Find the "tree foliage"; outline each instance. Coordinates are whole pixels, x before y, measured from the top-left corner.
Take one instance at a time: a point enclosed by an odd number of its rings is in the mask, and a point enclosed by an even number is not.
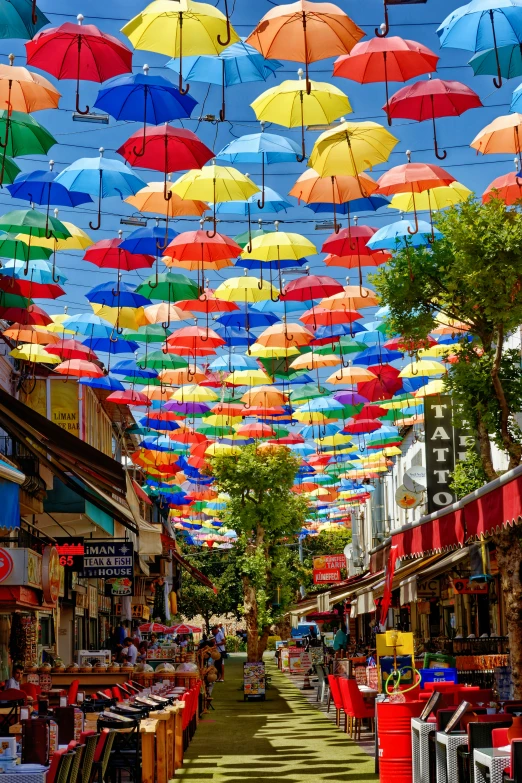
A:
[[[260,660],[265,648],[271,624],[277,621],[288,605],[295,599],[300,577],[295,554],[287,544],[292,543],[305,520],[307,505],[305,500],[291,491],[301,461],[286,448],[261,451],[254,446],[247,446],[238,456],[218,455],[210,462],[216,488],[227,497],[225,510],[221,513],[224,523],[238,532],[237,565],[243,587],[243,611],[248,634],[248,660]]]
[[[485,205],[472,199],[437,214],[435,221],[443,236],[428,247],[407,247],[395,253],[391,261],[380,269],[373,279],[382,303],[390,308],[389,324],[391,331],[421,343],[443,318],[462,323],[473,338],[472,344],[463,339],[446,379],[447,388],[452,393],[458,414],[477,430],[482,465],[489,480],[496,476],[491,457],[490,435],[508,455],[512,468],[522,461],[522,444],[515,416],[522,404],[522,383],[518,353],[506,349],[506,337],[522,323],[522,213],[507,207],[502,200],[495,198]]]
[[[474,449],[469,449],[464,460],[458,461],[451,477],[450,487],[455,494],[456,498],[460,499],[480,488],[488,481],[480,457]]]

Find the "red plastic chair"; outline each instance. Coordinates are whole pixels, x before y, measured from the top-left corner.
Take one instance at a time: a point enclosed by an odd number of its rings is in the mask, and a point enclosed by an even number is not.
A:
[[[77,701],[77,698],[80,682],[79,680],[73,680],[68,690],[67,697],[67,701],[68,705],[75,705]]]
[[[349,726],[349,732],[351,738],[353,729],[353,723],[354,713],[351,700],[350,693],[347,683],[349,682],[345,677],[341,677],[338,682],[342,704],[342,708],[345,716],[344,727],[345,733],[348,733],[348,724]]]
[[[25,696],[32,698],[34,703],[36,703],[41,692],[41,686],[30,683],[25,683],[20,685],[20,689],[27,695]]]
[[[86,744],[86,740],[89,736],[93,736],[97,733],[93,730],[88,730],[86,731],[82,731],[80,735],[80,744]]]
[[[182,701],[185,705],[182,713],[182,724],[183,746],[184,751],[188,746],[189,742],[188,735],[188,728],[190,720],[191,698],[191,694],[189,690],[184,695],[183,693]]]
[[[489,704],[492,700],[493,691],[489,688],[484,689],[472,687],[466,688],[462,687],[458,689],[457,694],[458,703],[465,700],[473,704]]]
[[[119,702],[123,701],[123,697],[121,692],[118,686],[112,686],[112,696],[118,700]]]
[[[333,700],[336,711],[336,725],[340,727],[340,713],[343,708],[343,704],[339,686],[339,677],[335,675],[328,675],[328,680],[330,688],[327,710],[329,712],[331,700]]]
[[[375,714],[375,708],[373,704],[367,704],[364,699],[355,679],[346,680],[353,713],[354,729],[353,736],[356,741],[361,739],[361,730],[362,720],[367,719],[370,721],[370,730],[373,731],[373,726]]]
[[[509,744],[508,734],[509,728],[498,728],[492,730],[492,744],[494,748],[503,747]]]
[[[110,731],[107,727],[100,730],[100,736],[97,744],[94,756],[94,763],[98,762],[101,760]]]

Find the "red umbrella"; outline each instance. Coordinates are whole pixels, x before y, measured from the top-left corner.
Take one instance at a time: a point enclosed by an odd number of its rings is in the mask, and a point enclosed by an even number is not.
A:
[[[119,271],[131,271],[146,268],[150,268],[154,263],[154,256],[136,253],[132,253],[120,247],[122,240],[120,231],[120,237],[117,239],[110,239],[98,241],[87,249],[83,258],[87,261],[95,265],[100,268],[111,269],[116,269]]]
[[[201,633],[201,628],[192,625],[186,624],[178,624],[170,627],[165,631],[168,633],[172,633],[183,634],[187,635],[193,633]]]
[[[369,433],[377,430],[382,427],[382,423],[374,418],[357,419],[351,419],[350,421],[344,428],[342,432],[346,434],[356,434]]]
[[[208,236],[206,231],[202,229],[194,231],[189,231],[179,234],[167,247],[163,252],[163,256],[173,261],[165,263],[169,266],[173,266],[174,262],[195,261],[199,262],[197,273],[201,292],[204,286],[204,273],[205,265],[216,261],[233,259],[238,257],[242,251],[241,247],[232,239],[225,235],[217,233],[213,236]]]
[[[411,353],[420,349],[427,349],[437,344],[437,341],[433,338],[429,336],[421,340],[415,341],[399,336],[387,340],[383,343],[383,347],[392,350],[396,350]]]
[[[78,360],[97,361],[98,357],[88,346],[74,339],[63,339],[57,343],[46,347],[46,352],[59,357],[64,361],[69,360]],[[91,377],[99,377],[97,376],[88,376]]]
[[[502,175],[493,180],[484,192],[482,196],[483,204],[494,198],[499,198],[503,200],[508,207],[522,199],[522,180],[518,177],[517,172],[510,172],[510,173]]]
[[[402,386],[402,381],[399,375],[401,371],[389,365],[379,365],[367,368],[376,375],[375,379],[357,384],[357,392],[369,400],[374,401],[390,399]]]
[[[222,312],[231,312],[239,309],[239,306],[234,302],[224,300],[216,298],[213,291],[207,287],[198,299],[188,300],[181,300],[176,303],[176,307],[182,311],[190,313],[201,312],[205,313]]]
[[[133,166],[164,172],[164,197],[167,202],[172,198],[172,192],[167,193],[167,174],[171,172],[199,169],[216,155],[191,131],[186,129],[174,128],[166,124],[158,127],[147,127],[145,133],[139,131],[132,135],[117,151],[121,155]],[[136,144],[141,141],[141,149],[137,149]]]
[[[0,307],[0,317],[4,320],[13,322],[17,322],[23,325],[35,325],[46,326],[53,321],[43,309],[34,304],[30,304],[26,309],[15,307]]]
[[[166,626],[162,624],[155,622],[150,623],[145,623],[139,626],[140,632],[151,633],[165,633],[170,632]]]
[[[362,408],[358,413],[353,416],[353,419],[357,420],[362,419],[376,419],[387,415],[388,410],[381,407],[382,406],[368,404],[364,404]]]
[[[282,438],[273,438],[270,442],[282,445],[287,445],[300,443],[304,443],[305,441],[301,435],[291,433],[286,436]]]
[[[340,293],[344,290],[342,285],[334,279],[328,276],[312,275],[306,275],[289,282],[281,293],[279,298],[283,301],[306,301],[316,299],[326,298],[335,294]]]
[[[418,232],[418,217],[415,205],[415,194],[430,190],[436,187],[449,185],[456,180],[453,176],[439,166],[423,163],[411,163],[408,152],[408,163],[394,167],[380,177],[378,181],[379,188],[378,192],[384,195],[389,195],[408,192],[412,194],[414,210],[415,226],[415,231],[408,230],[412,235]]]
[[[331,326],[334,324],[339,324],[350,323],[363,317],[360,313],[354,310],[343,310],[333,311],[322,308],[316,308],[305,311],[299,319],[306,325],[310,327],[314,323],[317,325]]]
[[[331,235],[322,246],[322,252],[330,254],[325,261],[326,265],[340,266],[348,268],[359,268],[359,284],[362,289],[362,266],[377,266],[390,259],[390,254],[380,251],[371,250],[367,244],[369,239],[376,233],[377,229],[373,227],[357,224],[353,227],[349,227]]]
[[[377,37],[369,40],[357,43],[349,54],[340,56],[335,62],[333,75],[347,78],[362,84],[381,82],[385,82],[386,96],[386,104],[385,108],[388,118],[388,125],[392,124],[388,109],[389,100],[388,87],[388,82],[405,82],[420,75],[436,71],[439,57],[428,48],[417,42],[394,36],[386,39]]]
[[[69,359],[53,368],[56,373],[72,377],[85,378],[99,378],[104,376],[104,371],[97,365],[89,361],[81,359]]]
[[[41,31],[30,41],[25,44],[28,64],[50,73],[58,79],[76,79],[76,111],[81,114],[88,114],[89,108],[81,110],[79,104],[79,95],[80,79],[100,83],[117,75],[132,72],[132,51],[115,37],[102,32],[94,25],[82,25],[83,17],[80,13],[77,17],[78,25],[68,22],[58,27]]]
[[[245,424],[240,426],[237,431],[237,435],[242,435],[246,437],[258,439],[261,438],[272,438],[275,434],[274,430],[269,425],[261,423],[253,423],[251,424]]]
[[[56,299],[64,295],[65,291],[60,285],[52,283],[46,284],[33,282],[29,275],[27,279],[14,278],[10,275],[0,276],[0,290],[5,292],[19,295],[24,297],[31,298]]]
[[[482,103],[478,95],[466,85],[456,81],[448,81],[437,79],[430,79],[426,81],[420,81],[403,88],[393,95],[384,108],[388,113],[389,117],[410,119],[420,122],[426,120],[431,120],[433,124],[433,138],[435,155],[440,160],[446,159],[447,154],[445,150],[441,155],[438,149],[435,118],[440,117],[459,116],[470,109],[482,107]]]
[[[148,407],[152,405],[152,401],[143,393],[130,389],[123,391],[117,391],[112,393],[106,398],[106,402],[108,402],[120,405],[124,405],[143,406]]]

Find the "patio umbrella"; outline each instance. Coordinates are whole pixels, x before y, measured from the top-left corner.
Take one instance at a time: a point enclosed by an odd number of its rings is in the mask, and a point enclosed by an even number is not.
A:
[[[82,158],[65,168],[55,180],[69,190],[83,192],[98,198],[98,213],[96,226],[89,222],[90,230],[99,230],[101,226],[101,204],[102,198],[117,196],[122,200],[131,195],[135,195],[144,186],[144,182],[120,161],[102,157],[105,149],[101,146],[99,158]]]
[[[441,232],[435,229],[428,222],[420,220],[413,222],[409,220],[401,220],[384,226],[375,233],[368,242],[368,246],[373,250],[397,250],[397,248],[427,246],[430,244],[429,240],[437,239],[442,236]]]
[[[522,53],[520,43],[511,43],[504,46],[499,46],[495,49],[488,49],[477,53],[469,60],[468,64],[473,70],[474,75],[488,75],[497,76],[499,66],[502,77],[509,79],[522,75]]]
[[[143,187],[134,195],[129,196],[124,200],[140,212],[151,213],[165,215],[168,228],[168,222],[169,218],[184,216],[196,216],[200,217],[209,207],[205,202],[188,199],[183,199],[170,190],[172,197],[166,202],[164,198],[164,182],[150,182]]]
[[[166,78],[159,75],[149,76],[149,65],[143,65],[143,73],[118,75],[104,88],[99,93],[93,106],[106,112],[119,121],[138,121],[143,122],[143,136],[142,151],[144,151],[145,145],[147,123],[158,125],[178,119],[189,118],[197,103],[191,96],[181,94],[177,88]]]
[[[169,200],[171,196],[167,189],[167,173],[183,171],[191,169],[200,169],[206,163],[214,157],[214,153],[190,130],[174,128],[166,123],[160,127],[150,127],[132,134],[117,151],[123,157],[132,165],[142,168],[153,169],[164,173],[164,199]],[[141,150],[135,145],[142,139]]]
[[[107,269],[114,269],[120,272],[149,268],[154,264],[154,259],[151,255],[132,253],[127,250],[121,248],[122,242],[121,231],[118,239],[102,240],[90,246],[85,253],[83,257],[84,260],[100,268]]]
[[[53,171],[54,162],[50,161],[50,170],[38,170],[19,174],[13,183],[7,186],[11,197],[46,206],[47,215],[51,205],[73,207],[93,202],[89,194],[77,192],[70,192],[59,183],[54,182],[58,174]]]
[[[377,229],[364,225],[359,226],[357,225],[340,231],[331,235],[324,243],[321,249],[322,252],[333,254],[333,256],[343,257],[347,259],[343,266],[352,264],[353,266],[357,265],[359,272],[359,284],[362,293],[362,265],[376,265],[387,260],[387,257],[381,260],[374,257],[376,251],[372,251],[367,244],[369,239],[376,233]],[[367,259],[366,264],[362,259]]]
[[[262,196],[258,203],[259,209],[263,209],[265,205],[265,165],[275,163],[291,162],[300,158],[300,148],[294,141],[285,137],[264,132],[242,136],[226,145],[218,154],[217,158],[233,164],[240,163],[246,164],[253,163],[261,163],[261,188]],[[249,242],[252,236],[249,235]]]
[[[482,107],[482,103],[478,95],[466,85],[456,81],[448,81],[437,79],[430,79],[426,81],[420,81],[403,88],[393,95],[385,107],[389,117],[412,119],[419,122],[431,119],[433,127],[433,139],[435,155],[440,160],[447,158],[447,152],[440,153],[437,144],[436,117],[460,116],[469,109]]]
[[[260,81],[266,81],[283,65],[276,60],[266,59],[252,46],[241,40],[216,54],[185,57],[184,61],[186,72],[185,78],[190,82],[194,81],[221,86],[222,94],[222,104],[219,114],[220,121],[226,121],[226,88],[238,84]],[[166,67],[170,68],[179,73],[181,65],[178,58],[174,58],[166,63]]]
[[[241,40],[230,24],[227,4],[225,0],[226,15],[212,5],[191,0],[179,0],[174,8],[169,0],[155,0],[121,29],[136,49],[143,49],[179,58],[179,90],[185,95],[189,90],[189,84],[183,89],[183,55],[193,55],[218,54],[231,44],[237,43]]]
[[[298,158],[299,163],[305,160],[306,155],[305,132],[305,126],[320,123],[328,124],[339,117],[353,112],[348,97],[340,90],[327,82],[308,82],[308,86],[302,78],[301,68],[298,72],[299,80],[287,80],[261,94],[250,104],[258,120],[276,123],[290,128],[295,127],[301,127],[301,154]]]
[[[25,44],[28,64],[50,73],[58,79],[76,79],[76,112],[86,115],[90,108],[81,109],[79,100],[80,80],[102,82],[119,74],[132,72],[132,51],[115,37],[102,32],[94,25],[83,25],[83,14],[78,14],[77,18],[78,24],[67,22],[58,27],[40,31],[32,40]]]
[[[335,176],[357,176],[366,169],[387,161],[398,140],[382,126],[377,123],[368,121],[352,123],[348,122],[341,123],[338,128],[326,131],[319,136],[314,145],[308,164],[320,177]]]
[[[167,630],[167,626],[156,622],[150,623],[145,623],[139,626],[140,632],[149,633],[162,633],[171,632]]]
[[[439,58],[430,49],[415,41],[407,40],[395,36],[388,38],[377,37],[357,43],[349,54],[340,56],[334,63],[333,76],[348,78],[361,84],[385,82],[386,101],[385,108],[388,118],[388,125],[393,124],[388,109],[389,99],[388,82],[404,82],[420,75],[436,71]]]
[[[297,2],[277,6],[265,14],[246,41],[260,51],[264,57],[278,57],[282,59],[305,63],[306,83],[307,94],[311,94],[312,84],[309,78],[309,67],[310,63],[337,55],[349,53],[357,42],[364,36],[364,32],[358,27],[346,13],[332,3],[319,3],[308,0],[297,0]]]
[[[194,169],[181,176],[172,186],[172,192],[183,198],[199,199],[212,202],[214,210],[213,218],[214,224],[212,232],[207,232],[208,238],[213,238],[217,233],[216,203],[230,201],[239,201],[247,199],[255,193],[259,193],[259,188],[248,177],[232,167],[219,166],[213,161],[211,164],[200,169]]]
[[[496,88],[500,88],[502,84],[502,75],[498,49],[498,42],[503,46],[510,44],[517,45],[522,43],[522,3],[518,0],[473,0],[467,4],[456,9],[446,17],[437,30],[441,47],[447,47],[463,49],[474,52],[478,52],[490,49],[494,50],[497,69],[497,78],[492,80]]]
[[[7,0],[0,5],[0,39],[30,39],[43,27],[49,24],[49,20],[36,5],[36,0]]]

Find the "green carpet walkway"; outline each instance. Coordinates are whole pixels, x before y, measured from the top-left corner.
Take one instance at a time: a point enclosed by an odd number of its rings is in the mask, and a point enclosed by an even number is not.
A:
[[[184,767],[176,774],[176,779],[189,783],[228,783],[278,781],[299,783],[329,781],[333,783],[348,781],[355,783],[379,780],[374,773],[374,760],[356,745],[323,715],[305,700],[299,690],[280,672],[272,661],[267,661],[267,669],[272,676],[272,686],[267,692],[266,701],[243,701],[242,684],[242,668],[245,656],[235,656],[226,660],[226,682],[214,684],[214,710],[203,716],[185,757]]]

